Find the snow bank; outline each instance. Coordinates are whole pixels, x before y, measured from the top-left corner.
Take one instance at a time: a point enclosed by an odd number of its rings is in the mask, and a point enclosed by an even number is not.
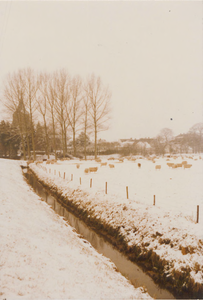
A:
[[[188,209],[192,204],[185,197],[186,209],[184,212],[184,199],[180,197],[181,206],[177,201],[177,210],[165,205],[153,206],[152,203],[147,205],[145,199],[142,203],[141,193],[137,201],[131,197],[127,200],[125,194],[120,192],[119,188],[106,195],[104,192],[104,184],[107,178],[118,177],[120,174],[129,174],[127,180],[133,179],[132,172],[133,162],[116,163],[115,171],[109,168],[99,167],[98,173],[85,175],[83,170],[89,166],[99,166],[95,161],[82,162],[70,161],[68,162],[59,162],[53,165],[37,164],[39,165],[32,164],[31,168],[41,180],[51,188],[56,190],[71,201],[73,201],[77,207],[87,212],[91,218],[96,218],[102,223],[107,224],[118,231],[130,249],[139,246],[142,255],[153,251],[164,263],[164,274],[169,280],[176,281],[175,276],[179,274],[182,281],[182,288],[189,289],[197,283],[203,285],[203,233],[202,222],[196,225],[192,218],[188,216]],[[155,171],[154,164],[150,162],[153,167],[154,172],[151,171],[151,180],[155,175],[154,171],[160,179],[169,177],[175,179],[171,185],[172,194],[170,196],[173,200],[173,188],[175,187],[178,192],[177,183],[178,174],[173,171],[181,172],[185,172],[184,179],[188,177],[192,180],[191,174],[195,172],[187,174],[186,172],[192,170],[171,170],[167,171],[168,166],[162,162],[162,170]],[[148,174],[150,169],[144,160],[139,160],[142,164],[141,173],[141,178],[149,178]],[[91,189],[88,185],[90,178],[93,178],[93,186]],[[197,166],[200,178],[202,175],[202,170]],[[197,193],[200,193],[200,183],[194,187],[198,188]],[[82,176],[82,185],[79,184],[79,176]],[[139,188],[147,190],[150,182],[144,187]],[[136,176],[137,185],[139,186],[139,178]],[[63,180],[64,171],[67,179]],[[97,186],[102,182],[103,188]],[[79,162],[80,168],[75,167]],[[74,180],[70,180],[72,173]],[[162,185],[162,194],[165,189]],[[129,170],[127,173],[125,167]]]
[[[151,297],[140,288],[136,289],[119,273],[115,271],[115,267],[110,261],[95,251],[89,244],[84,242],[64,220],[59,216],[44,202],[43,203],[27,184],[24,179],[18,161],[6,160],[0,159],[0,212],[1,216],[0,221],[1,244],[0,251],[0,284],[1,288],[0,293],[0,299],[71,299],[147,299]]]

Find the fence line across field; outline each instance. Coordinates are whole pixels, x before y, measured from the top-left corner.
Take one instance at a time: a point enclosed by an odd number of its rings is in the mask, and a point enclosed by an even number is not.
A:
[[[111,184],[111,188],[110,190],[117,191],[122,188],[121,187],[120,184],[113,183]],[[199,205],[197,205],[196,210],[196,223],[199,223],[200,215]],[[48,169],[46,167],[42,166],[40,167],[47,173],[52,174],[52,170],[53,170],[54,175],[56,175],[56,170],[50,169],[50,167],[48,172]],[[73,175],[72,173],[67,176],[65,171],[63,177],[64,180],[70,178],[70,181],[73,181]],[[108,182],[105,182],[104,189],[104,193],[107,194],[107,184],[108,186],[108,191],[109,193],[109,187]],[[129,199],[129,186],[126,186],[126,199]],[[93,186],[93,178],[90,178],[89,183],[89,187],[92,188]],[[172,204],[170,204],[169,207],[174,209],[172,210],[176,211],[177,209],[177,207]],[[156,195],[153,195],[153,204],[155,207],[156,203]],[[191,211],[190,209],[186,209],[186,213],[188,210],[188,214],[187,212],[186,215],[191,216]],[[79,177],[79,182],[81,186],[82,183],[82,179],[83,178]],[[130,197],[130,200],[135,200],[136,202],[135,195],[134,197]],[[195,218],[193,215],[194,210],[193,209],[192,216],[193,222]],[[61,177],[61,173],[62,172],[58,171],[58,176]],[[120,192],[118,192],[119,197],[120,196]],[[116,194],[115,192],[114,194]],[[179,207],[178,209],[180,209]],[[124,190],[124,187],[123,188]],[[160,207],[160,204],[159,205]]]

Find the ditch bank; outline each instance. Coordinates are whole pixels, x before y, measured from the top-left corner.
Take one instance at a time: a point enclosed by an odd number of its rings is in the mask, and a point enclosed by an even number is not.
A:
[[[202,298],[203,294],[203,285],[196,282],[190,277],[190,271],[187,267],[179,271],[173,270],[169,277],[165,270],[170,268],[168,261],[162,258],[152,249],[147,249],[148,245],[144,243],[136,245],[129,245],[126,236],[123,232],[124,225],[118,224],[117,226],[113,225],[102,218],[102,216],[95,215],[95,211],[94,207],[82,206],[81,208],[80,194],[80,190],[72,190],[68,195],[64,195],[63,191],[54,184],[49,183],[40,177],[31,165],[30,171],[35,175],[37,179],[50,194],[55,197],[60,204],[66,209],[81,220],[97,233],[101,236],[122,253],[131,261],[139,266],[146,274],[150,276],[157,285],[162,289],[166,289],[177,298],[181,299]],[[155,237],[162,241],[161,242],[169,245],[170,241],[161,239],[162,233],[156,232]],[[121,208],[124,212],[127,208],[124,204]],[[134,228],[134,235],[140,229]]]
[[[73,214],[56,200],[56,197],[52,196],[48,190],[40,184],[34,174],[28,171],[29,172],[24,172],[27,181],[32,187],[37,195],[50,206],[51,206],[58,215],[62,216],[64,220],[68,221],[68,224],[74,228],[82,239],[84,243],[89,242],[97,251],[105,256],[111,260],[115,265],[117,270],[124,276],[133,284],[135,288],[143,287],[147,291],[149,295],[156,299],[174,299],[173,295],[166,290],[161,288],[155,284],[151,277],[144,272],[136,264],[131,261],[108,242],[102,236],[98,234],[88,226],[81,220]]]

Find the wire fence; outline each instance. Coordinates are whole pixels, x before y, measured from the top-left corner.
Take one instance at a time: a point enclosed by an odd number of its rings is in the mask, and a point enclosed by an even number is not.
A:
[[[107,181],[103,179],[97,177],[96,170],[92,173],[84,174],[82,177],[81,171],[75,174],[69,170],[70,171],[65,171],[61,169],[61,166],[57,166],[53,165],[49,167],[46,167],[40,164],[39,166],[48,174],[58,177],[68,182],[72,182],[86,188],[94,189],[95,191],[99,191],[105,195],[109,195],[116,198],[121,198],[141,203],[147,205],[157,206],[165,210],[169,210],[174,212],[175,214],[180,213],[192,221],[196,223],[200,223],[200,205],[198,204],[187,205],[183,200],[179,203],[172,201],[174,194],[176,199],[179,198],[176,191],[176,196],[172,189],[170,192],[166,188],[160,187],[161,193],[157,191],[157,194],[151,192],[151,196],[149,196],[149,192],[145,193],[147,189],[147,182],[143,187],[139,187],[139,192],[135,189],[139,186],[135,184],[126,184],[127,180],[123,180],[123,182],[116,182],[111,180]],[[167,196],[163,193],[168,193]]]

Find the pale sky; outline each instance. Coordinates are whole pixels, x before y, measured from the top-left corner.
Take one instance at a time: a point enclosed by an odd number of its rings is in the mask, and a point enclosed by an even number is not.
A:
[[[99,134],[99,138],[104,138],[108,140],[116,140],[120,138],[126,138],[155,137],[163,127],[171,128],[175,135],[187,132],[191,126],[198,122],[203,122],[203,1],[189,1],[97,1],[85,1],[81,2],[73,1],[52,1],[17,2],[0,1],[0,95],[3,90],[3,80],[7,73],[16,71],[20,68],[31,67],[37,71],[53,71],[60,68],[66,68],[72,76],[78,74],[84,78],[93,72],[101,78],[104,84],[109,86],[112,93],[111,105],[112,109],[111,128],[107,131]],[[4,118],[2,112],[0,118]]]

